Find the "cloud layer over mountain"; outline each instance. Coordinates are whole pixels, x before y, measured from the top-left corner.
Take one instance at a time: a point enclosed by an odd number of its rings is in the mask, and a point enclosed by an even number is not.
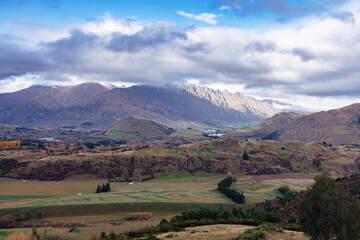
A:
[[[193,81],[210,86],[227,86],[233,90],[245,91],[247,95],[288,101],[311,108],[312,101],[318,101],[320,108],[336,107],[350,103],[355,100],[360,101],[360,5],[357,0],[337,6],[336,10],[327,8],[321,16],[310,16],[278,24],[276,28],[269,30],[244,29],[224,26],[194,27],[185,28],[170,22],[156,22],[144,24],[132,18],[128,19],[113,18],[109,14],[88,23],[61,28],[56,28],[26,23],[9,23],[7,33],[3,32],[0,36],[0,88],[2,92],[28,86],[34,83],[62,85],[81,82],[96,81],[155,84],[181,83]],[[238,1],[223,1],[222,4],[233,8]],[[246,9],[241,11],[261,11],[261,5]],[[273,7],[275,12],[280,14],[284,6]],[[270,1],[259,1],[265,3]]]

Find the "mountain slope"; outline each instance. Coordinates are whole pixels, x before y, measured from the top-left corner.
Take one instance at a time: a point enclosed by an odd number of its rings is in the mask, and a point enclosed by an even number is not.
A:
[[[210,88],[204,87],[199,87],[182,85],[180,88],[196,96],[206,99],[216,105],[229,109],[233,109],[239,111],[243,113],[247,113],[251,114],[260,118],[266,118],[270,117],[279,112],[279,110],[275,108],[270,104],[266,102],[260,101],[254,98],[246,96],[242,94],[238,93],[231,93],[227,91],[222,92],[218,90],[216,91]]]
[[[109,89],[98,83],[85,83],[76,86],[58,87],[53,89],[43,94],[37,96],[32,99],[37,102],[41,105],[48,108],[55,109],[65,107],[69,107],[78,105],[85,102],[89,100],[94,96]]]
[[[302,115],[290,112],[282,112],[274,115],[274,116],[267,119],[261,123],[254,127],[239,128],[228,132],[228,135],[235,137],[246,137],[250,136],[255,137],[264,137],[277,132],[281,132],[288,127],[297,119]]]
[[[106,134],[115,135],[121,133],[125,133],[130,134],[141,137],[150,138],[165,137],[169,135],[175,131],[162,125],[148,119],[130,116],[128,116],[123,118],[117,122],[109,128],[107,130]]]
[[[306,142],[313,141],[323,141],[337,145],[352,143],[360,144],[360,104],[354,104],[343,108],[315,113],[303,116],[295,120],[295,121],[282,131],[278,138],[280,140],[298,140]]]
[[[42,89],[38,87],[7,94],[0,94],[0,99],[9,99],[0,108],[0,123],[12,125],[22,125],[48,127],[75,126],[81,126],[85,123],[91,128],[97,129],[109,127],[120,119],[126,116],[134,116],[147,118],[164,125],[174,128],[221,126],[221,127],[262,121],[273,110],[249,110],[252,104],[254,109],[258,106],[252,103],[246,104],[246,97],[232,99],[230,105],[226,99],[221,102],[199,96],[196,94],[174,86],[163,87],[145,86],[134,86],[127,88],[114,88],[110,89],[96,83],[86,83],[76,86],[53,88],[49,86]],[[10,99],[22,99],[24,93],[24,100],[15,101]],[[216,96],[220,97],[222,93],[218,91]],[[258,100],[249,98],[253,103]],[[208,88],[203,91],[211,92]],[[243,109],[240,105],[246,105]]]
[[[229,131],[228,135],[236,137],[264,137],[268,135],[268,139],[273,139],[285,141],[289,141],[296,140],[306,142],[318,141],[336,145],[347,144],[360,144],[360,104],[354,104],[352,105],[338,109],[309,114],[281,113],[277,114],[258,125],[252,128],[241,128],[233,131]]]

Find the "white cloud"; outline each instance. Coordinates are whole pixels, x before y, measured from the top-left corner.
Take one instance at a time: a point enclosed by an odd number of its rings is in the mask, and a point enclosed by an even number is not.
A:
[[[217,15],[210,13],[202,13],[198,15],[193,14],[184,12],[185,11],[178,11],[177,14],[178,14],[185,17],[201,21],[214,25],[218,24],[217,23],[216,19],[217,17]]]
[[[222,6],[218,9],[221,10],[229,10],[232,8],[229,6]]]
[[[138,22],[133,19],[119,19],[113,18],[109,12],[106,12],[104,16],[99,18],[95,21],[86,23],[87,24],[81,24],[72,28],[77,29],[78,29],[86,33],[92,33],[97,35],[102,36],[108,35],[114,33],[120,33],[126,35],[132,35],[141,30],[142,30],[143,26]]]
[[[150,84],[183,83],[187,82],[206,85],[230,91],[237,91],[262,99],[269,98],[298,105],[308,110],[324,110],[349,104],[360,100],[360,3],[352,2],[338,10],[352,16],[354,21],[348,22],[330,15],[307,18],[295,23],[284,23],[271,30],[253,30],[221,26],[200,27],[185,29],[166,23],[144,25],[133,20],[117,19],[108,15],[95,21],[76,26],[69,26],[63,29],[49,29],[53,37],[59,41],[43,45],[41,51],[35,53],[35,61],[33,52],[22,54],[22,49],[4,44],[9,38],[0,39],[0,65],[9,66],[0,70],[0,88],[2,92],[25,87],[34,83],[68,84],[72,81],[80,82],[93,81],[100,81],[116,83],[141,83]],[[23,33],[22,38],[17,38],[16,43],[11,39],[12,44],[32,44],[27,39],[40,43],[46,34],[37,40]],[[45,63],[36,64],[36,60],[42,56]],[[82,34],[75,35],[70,29],[82,31]],[[18,37],[24,30],[15,29]],[[34,79],[32,75],[42,76]],[[113,41],[113,46],[108,45]]]

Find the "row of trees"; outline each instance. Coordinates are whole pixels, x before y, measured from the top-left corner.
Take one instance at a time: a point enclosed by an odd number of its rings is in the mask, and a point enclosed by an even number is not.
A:
[[[243,193],[237,192],[236,190],[232,189],[230,189],[231,185],[233,182],[233,178],[229,176],[230,177],[227,177],[221,181],[219,182],[217,190],[224,194],[232,200],[237,203],[245,203],[246,201],[246,199]]]
[[[0,148],[3,147],[19,147],[21,146],[21,142],[19,141],[4,141],[0,142]]]
[[[106,183],[108,184],[102,184],[102,186],[98,185],[96,191],[96,193],[106,192],[110,192],[111,191],[110,184],[111,183]]]

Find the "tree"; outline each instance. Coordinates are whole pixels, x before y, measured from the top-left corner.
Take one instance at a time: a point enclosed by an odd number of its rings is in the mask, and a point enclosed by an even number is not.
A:
[[[96,191],[96,193],[100,193],[101,192],[101,188],[100,185],[98,185]]]
[[[112,191],[111,190],[110,185],[110,183],[107,183],[106,186],[107,193],[108,192]]]
[[[249,160],[249,157],[245,149],[242,157],[244,161],[245,160]]]
[[[344,240],[359,239],[360,237],[360,206],[359,201],[339,188],[335,181],[331,178],[329,173],[325,172],[315,178],[315,183],[305,192],[302,200],[299,204],[299,212],[300,216],[299,220],[301,227],[305,234],[313,239],[325,240],[338,239]]]

